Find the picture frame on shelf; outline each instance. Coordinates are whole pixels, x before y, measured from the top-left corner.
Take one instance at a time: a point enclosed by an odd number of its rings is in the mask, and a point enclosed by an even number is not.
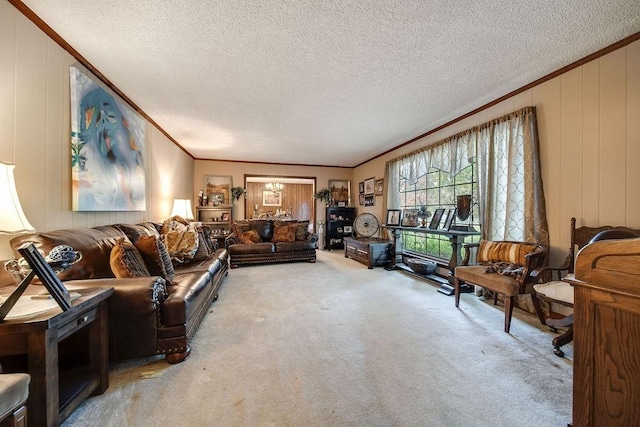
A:
[[[359,194],[364,194],[364,182],[360,182],[359,185]]]
[[[456,214],[456,208],[454,208],[448,210],[445,219],[443,227],[443,230],[449,231],[451,227]]]
[[[375,191],[375,179],[376,178],[372,177],[367,179],[364,182],[364,194],[365,196],[370,195],[374,195]]]
[[[434,212],[433,216],[429,225],[428,228],[433,230],[438,229],[440,223],[445,210],[444,208],[439,208],[434,211]]]
[[[227,176],[205,175],[204,180],[204,196],[206,196],[209,203],[213,203],[213,200],[217,200],[219,204],[231,204],[231,198],[232,178],[231,176]]]
[[[282,191],[263,190],[263,195],[262,206],[272,206],[277,207],[281,206],[282,202]]]
[[[230,217],[229,213],[227,212],[223,212],[221,218],[222,221],[229,221]]]
[[[331,204],[334,206],[342,206],[338,203],[344,202],[344,206],[348,206],[350,198],[350,180],[328,180],[329,187]]]
[[[375,195],[383,195],[384,191],[384,180],[383,178],[375,181]]]
[[[399,209],[387,209],[386,225],[391,226],[399,226],[401,223],[401,219],[402,211]]]
[[[404,209],[403,214],[401,225],[407,227],[415,227],[419,225],[419,220],[418,216],[419,210],[414,208],[410,208],[408,209]]]

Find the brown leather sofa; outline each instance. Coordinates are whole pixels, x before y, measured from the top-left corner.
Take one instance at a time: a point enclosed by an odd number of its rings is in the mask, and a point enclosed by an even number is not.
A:
[[[46,254],[55,246],[68,245],[83,255],[82,259],[58,276],[69,290],[103,286],[114,288],[114,293],[109,299],[109,349],[110,359],[122,359],[164,354],[168,363],[180,363],[190,354],[189,344],[210,305],[217,297],[217,291],[228,271],[227,249],[217,249],[212,255],[175,267],[175,275],[171,283],[158,276],[123,278],[115,278],[110,266],[111,250],[117,241],[124,238],[134,244],[141,235],[159,235],[159,226],[150,222],[135,225],[123,224],[77,229],[71,229],[21,235],[12,239],[11,244],[16,259],[20,257],[16,249],[26,242],[32,242]],[[0,286],[7,286],[7,275],[2,275]]]
[[[299,261],[316,262],[317,234],[307,232],[309,220],[290,220],[258,219],[256,220],[234,220],[231,227],[232,233],[224,240],[229,253],[229,264],[231,268],[236,268],[241,265],[246,265],[285,262]],[[286,233],[279,234],[283,227],[290,227],[294,235],[293,240],[281,237]],[[248,238],[250,234],[260,236],[252,241]]]

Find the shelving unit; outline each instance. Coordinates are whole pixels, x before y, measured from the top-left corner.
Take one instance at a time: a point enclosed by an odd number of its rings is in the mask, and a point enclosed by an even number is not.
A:
[[[201,222],[211,228],[213,236],[223,236],[229,233],[232,221],[232,205],[221,205],[217,206],[200,206],[196,207],[197,215],[196,221]]]
[[[353,230],[353,224],[356,214],[356,207],[326,207],[325,250],[338,249],[344,249],[344,237],[352,236]]]

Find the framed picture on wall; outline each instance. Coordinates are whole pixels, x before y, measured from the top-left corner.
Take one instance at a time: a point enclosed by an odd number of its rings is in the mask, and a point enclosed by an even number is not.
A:
[[[384,191],[384,179],[379,179],[375,181],[375,194],[378,195],[382,195]]]
[[[371,177],[373,178],[369,178],[364,181],[364,192],[365,196],[368,195],[374,195],[375,191],[375,178]]]
[[[213,204],[214,200],[221,204],[231,204],[231,199],[230,194],[232,186],[232,176],[223,176],[205,175],[204,180],[204,195],[207,197],[208,203]]]
[[[263,197],[262,206],[282,206],[282,192],[280,191],[263,190]]]
[[[350,198],[350,180],[329,180],[329,187],[331,203],[334,206],[348,206]]]
[[[359,197],[359,204],[362,206],[366,205],[365,204],[365,198],[364,194],[360,194]]]
[[[359,185],[359,194],[364,194],[364,182],[360,182]]]

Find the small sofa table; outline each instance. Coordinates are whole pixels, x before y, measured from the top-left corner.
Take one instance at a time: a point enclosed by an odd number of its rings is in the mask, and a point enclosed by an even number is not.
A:
[[[40,426],[60,425],[88,396],[102,394],[108,387],[108,332],[107,299],[113,292],[113,287],[69,290],[75,292],[81,295],[73,300],[71,309],[63,311],[59,308],[51,309],[28,318],[5,319],[0,325],[0,358],[6,356],[22,358],[20,355],[26,355],[26,367],[16,369],[25,369],[31,376],[27,406],[29,425]],[[83,348],[87,353],[87,363],[69,367],[69,360],[61,365],[58,352],[60,342],[85,329],[80,336],[84,342]]]

